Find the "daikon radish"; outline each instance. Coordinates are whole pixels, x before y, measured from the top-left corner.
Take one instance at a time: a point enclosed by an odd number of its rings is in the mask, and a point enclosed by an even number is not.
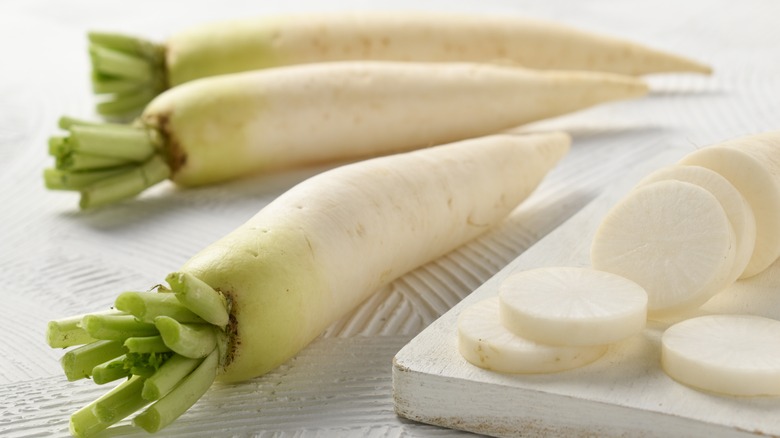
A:
[[[162,45],[131,37],[108,33],[93,33],[89,35],[93,67],[93,91],[107,97],[97,108],[99,113],[112,116],[125,116],[139,111],[157,94],[166,89],[199,78],[237,72],[306,63],[357,60],[436,62],[492,62],[511,63],[529,68],[601,71],[632,75],[661,72],[685,72],[710,73],[710,68],[698,62],[622,39],[584,31],[560,24],[516,17],[497,17],[469,15],[384,12],[275,16],[204,24],[173,35]]]
[[[527,197],[569,148],[569,136],[559,133],[522,136],[497,135],[349,164],[314,176],[279,196],[243,225],[190,259],[156,292],[120,294],[114,306],[126,315],[86,315],[94,322],[88,325],[112,334],[108,341],[91,332],[79,336],[69,319],[49,327],[69,329],[72,339],[99,339],[68,352],[75,371],[66,368],[66,375],[83,377],[100,364],[116,360],[124,346],[150,343],[124,339],[124,334],[142,332],[142,337],[153,338],[155,329],[170,352],[126,353],[127,368],[142,382],[121,388],[107,400],[100,401],[106,413],[113,404],[125,406],[121,414],[112,414],[111,418],[92,415],[92,407],[83,408],[72,417],[73,430],[92,434],[154,401],[134,422],[149,431],[159,430],[195,403],[215,378],[232,383],[267,373],[293,356],[334,322],[356,307],[375,291],[401,275],[452,250],[496,225]],[[64,336],[51,335],[59,347]]]
[[[517,335],[511,332],[499,322],[499,297],[493,297],[478,302],[464,309],[457,318],[458,346],[459,352],[466,360],[474,365],[488,370],[506,373],[553,373],[575,368],[589,364],[602,357],[607,350],[607,346],[570,347],[540,344]]]
[[[355,159],[414,149],[489,134],[534,121],[586,108],[599,103],[646,95],[647,84],[635,78],[603,73],[571,72],[542,72],[503,66],[467,64],[426,64],[379,62],[346,62],[288,67],[213,77],[194,81],[168,91],[149,104],[136,126],[82,124],[64,120],[70,135],[52,139],[52,152],[63,164],[61,170],[79,176],[96,172],[99,179],[70,187],[59,172],[50,174],[49,186],[81,191],[81,207],[95,206],[130,197],[168,177],[183,187],[216,183],[256,173],[337,160]],[[104,176],[108,169],[119,173]]]
[[[756,223],[756,242],[752,258],[740,278],[746,278],[760,273],[780,257],[780,198],[780,130],[739,138],[705,147],[686,156],[679,162],[683,164],[703,166],[718,172],[731,182],[744,196],[752,208]]]
[[[501,324],[514,334],[542,344],[565,346],[590,346],[610,344],[634,335],[646,327],[648,295],[641,286],[621,276],[591,269],[571,267],[545,267],[515,273],[504,279],[499,288]]]
[[[768,318],[750,315],[708,315],[685,320],[670,327],[663,333],[661,340],[661,361],[664,371],[672,378],[686,385],[703,390],[735,396],[780,396],[780,350],[777,346],[780,335],[780,321]]]
[[[591,261],[594,268],[623,276],[642,286],[648,294],[648,313],[652,316],[681,311],[699,306],[728,285],[736,255],[736,236],[725,212],[717,198],[704,188],[683,181],[666,180],[640,186],[633,190],[610,210],[596,231],[591,248]]]
[[[726,179],[721,175],[709,169],[698,166],[675,164],[677,165],[666,166],[652,173],[642,180],[639,185],[671,179],[687,182],[697,185],[707,190],[717,198],[724,210],[735,232],[737,246],[734,265],[726,283],[730,284],[741,276],[750,260],[754,251],[756,239],[756,223],[752,208],[743,195]]]

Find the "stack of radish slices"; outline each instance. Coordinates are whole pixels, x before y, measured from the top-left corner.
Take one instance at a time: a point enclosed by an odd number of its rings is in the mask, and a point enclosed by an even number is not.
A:
[[[647,318],[682,320],[665,330],[661,340],[661,366],[670,377],[691,387],[718,393],[741,396],[780,395],[780,349],[771,347],[780,339],[780,321],[752,315],[707,315],[693,317],[696,309],[736,281],[759,274],[776,261],[780,254],[780,132],[771,132],[709,146],[689,154],[678,163],[662,168],[647,177],[609,211],[596,231],[590,252],[592,268],[544,268],[511,274],[500,287],[499,296],[477,304],[461,313],[458,323],[460,352],[469,362],[484,368],[513,373],[556,372],[596,361],[609,344],[641,331]]]
[[[566,370],[593,362],[605,353],[609,344],[636,334],[644,328],[646,320],[647,295],[643,288],[630,280],[617,275],[585,268],[551,267],[518,272],[511,275],[501,284],[498,297],[488,298],[464,310],[458,318],[459,350],[468,361],[483,368],[508,373],[546,373]]]

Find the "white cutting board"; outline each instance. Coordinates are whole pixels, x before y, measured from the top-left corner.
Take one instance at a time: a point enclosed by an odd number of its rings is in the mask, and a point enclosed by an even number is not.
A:
[[[394,409],[402,417],[430,424],[498,436],[618,436],[661,437],[780,436],[780,397],[738,398],[699,392],[673,381],[660,368],[660,335],[669,323],[651,322],[642,333],[611,347],[606,355],[594,363],[579,369],[548,375],[509,375],[483,370],[465,361],[457,351],[456,318],[463,308],[474,302],[497,294],[498,285],[510,272],[544,266],[589,266],[589,249],[593,234],[605,212],[651,169],[673,161],[664,155],[632,171],[627,177],[520,256],[418,335],[395,356],[393,366]],[[736,284],[703,306],[698,313],[751,313],[780,319],[780,262],[756,277]]]

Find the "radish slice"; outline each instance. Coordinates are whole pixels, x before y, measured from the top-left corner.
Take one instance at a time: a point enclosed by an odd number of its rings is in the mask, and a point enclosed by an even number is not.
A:
[[[499,297],[493,297],[475,303],[463,310],[457,320],[459,350],[462,356],[469,362],[484,369],[506,373],[551,373],[579,367],[590,363],[602,356],[607,350],[607,346],[577,347],[567,347],[543,345],[517,336],[506,329],[499,321]]]
[[[637,187],[608,213],[596,232],[591,249],[591,260],[594,268],[617,274],[634,281],[644,288],[648,295],[648,311],[651,316],[697,307],[726,286],[736,255],[735,233],[722,206],[715,196],[697,185],[675,180],[666,180]]]
[[[707,190],[717,198],[724,210],[735,232],[737,245],[735,261],[730,275],[726,282],[730,284],[741,276],[752,256],[756,241],[756,225],[753,210],[739,190],[724,177],[716,172],[707,168],[699,166],[678,164],[664,167],[651,174],[641,181],[639,185],[670,179],[688,182],[699,186]]]
[[[741,192],[753,209],[757,231],[756,243],[753,255],[741,278],[747,278],[764,270],[780,256],[780,233],[777,228],[780,221],[780,149],[780,132],[772,132],[738,139],[701,149],[688,155],[681,160],[681,164],[697,165],[709,168],[724,176]]]
[[[664,371],[672,378],[686,385],[713,392],[739,396],[780,395],[780,350],[777,345],[780,334],[780,321],[763,317],[748,315],[709,315],[686,320],[676,324],[667,329],[662,336],[661,360]]]
[[[509,276],[501,285],[499,290],[500,304],[500,321],[511,332],[537,342],[553,345],[570,346],[591,346],[612,343],[634,335],[646,327],[648,295],[641,286],[621,276],[597,270],[571,267],[551,267],[524,271]]]

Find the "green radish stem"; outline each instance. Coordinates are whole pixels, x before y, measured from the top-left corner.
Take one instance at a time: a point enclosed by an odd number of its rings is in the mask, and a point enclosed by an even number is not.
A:
[[[181,323],[204,323],[204,319],[200,317],[180,302],[177,295],[169,293],[159,293],[153,294],[141,292],[123,292],[115,299],[115,307],[119,310],[126,312],[145,322],[154,323],[155,318],[159,316],[167,316],[172,318]],[[224,300],[222,303],[224,307]]]
[[[130,368],[130,372],[132,375],[147,378],[151,376],[156,372],[155,368],[148,366],[144,366],[138,365],[140,366],[135,366]]]
[[[148,404],[150,402],[141,396],[145,378],[138,376],[133,376],[97,400],[93,408],[96,415],[101,422],[105,423],[112,424],[124,418]]]
[[[147,83],[154,78],[154,72],[150,65],[143,59],[133,54],[127,54],[120,51],[107,48],[99,45],[94,44],[89,47],[93,67],[99,75],[110,78],[115,78],[120,76],[131,84],[138,84]]]
[[[114,381],[131,375],[130,371],[125,366],[127,358],[125,354],[116,358],[96,366],[92,370],[92,378],[95,383],[100,385]]]
[[[49,139],[49,153],[55,158],[55,168],[44,169],[44,182],[48,189],[80,191],[81,195],[80,205],[84,208],[99,206],[137,195],[142,191],[168,178],[171,173],[170,168],[159,152],[162,142],[157,131],[137,126],[107,123],[93,123],[67,117],[60,118],[59,126],[69,133],[65,136],[55,136]]]
[[[132,353],[163,353],[172,351],[165,343],[160,335],[154,335],[156,336],[134,337],[128,338],[124,343],[125,348]]]
[[[94,367],[98,365],[113,359],[125,353],[122,343],[117,341],[112,341],[102,340],[89,343],[67,352],[60,361],[65,374],[69,381],[79,380],[90,376]]]
[[[81,190],[100,180],[115,176],[126,172],[131,169],[131,166],[121,166],[116,168],[102,169],[96,169],[84,171],[76,171],[51,168],[44,169],[44,182],[47,189],[54,190]]]
[[[183,324],[170,317],[162,316],[155,319],[155,325],[158,330],[165,344],[172,350],[180,355],[191,358],[201,358],[206,356],[217,347],[217,335],[212,325],[206,324]]]
[[[55,348],[65,348],[90,343],[96,340],[87,333],[81,326],[81,321],[85,315],[78,315],[71,317],[49,322],[47,326],[47,342],[50,347]],[[94,315],[115,315],[119,313],[113,309],[108,311],[92,313]]]
[[[74,152],[66,154],[56,158],[56,169],[76,172],[81,171],[102,170],[125,166],[130,163],[126,160],[118,158],[98,156]]]
[[[190,274],[181,272],[169,274],[166,279],[178,300],[202,318],[212,324],[223,327],[227,325],[229,320],[229,315],[225,309],[228,307],[225,298],[222,294],[218,293],[204,282]]]
[[[175,354],[171,352],[158,352],[144,353],[130,352],[126,354],[125,368],[130,370],[132,374],[147,377],[155,373],[168,359]]]
[[[82,438],[90,437],[95,435],[109,427],[111,424],[101,422],[95,414],[93,410],[94,402],[83,407],[71,415],[69,423],[69,429],[72,436]]]
[[[86,437],[92,436],[150,403],[155,402],[149,409],[139,416],[138,424],[149,431],[158,430],[171,422],[195,403],[213,382],[225,351],[223,331],[226,325],[211,325],[186,306],[190,305],[202,310],[204,304],[195,302],[203,298],[209,305],[222,307],[221,311],[208,314],[228,315],[227,301],[216,291],[196,279],[174,273],[169,276],[180,294],[175,294],[162,287],[156,292],[125,292],[116,297],[116,307],[119,311],[99,312],[52,321],[48,324],[47,339],[49,345],[56,348],[78,346],[66,352],[61,362],[67,378],[71,380],[92,377],[95,383],[101,385],[124,378],[130,378],[94,402],[71,415],[70,429],[73,436]],[[179,301],[179,296],[186,296],[185,303]]]
[[[62,348],[84,344],[94,341],[94,339],[84,330],[80,326],[82,315],[72,317],[56,321],[49,321],[47,328],[47,343],[54,348]]]
[[[142,395],[146,399],[152,401],[157,400],[166,394],[176,386],[181,380],[192,372],[204,359],[193,359],[178,355],[173,355],[170,359],[165,362],[156,373],[148,378],[145,382]]]
[[[82,320],[81,324],[88,334],[96,339],[124,341],[128,338],[142,336],[152,336],[157,333],[154,324],[140,322],[133,315],[86,315]]]
[[[168,425],[193,405],[211,386],[216,376],[219,362],[218,351],[212,351],[195,370],[182,379],[176,387],[134,419],[134,423],[149,432],[156,432]]]
[[[88,437],[93,436],[149,403],[140,396],[143,385],[143,379],[135,376],[122,383],[93,402],[74,413],[70,419],[70,431],[73,436],[80,437]]]
[[[84,209],[109,204],[138,195],[144,190],[170,177],[170,169],[160,156],[155,155],[146,162],[125,172],[102,179],[80,189],[81,195],[80,208]]]
[[[113,99],[98,103],[96,107],[97,112],[108,117],[114,116],[121,119],[127,118],[131,114],[135,114],[153,99],[157,95],[153,91],[145,89],[138,91],[130,90],[113,94]]]
[[[102,116],[121,118],[127,118],[140,113],[141,109],[158,94],[168,87],[165,66],[164,47],[141,39],[110,33],[91,32],[87,35],[90,43],[89,50],[93,68],[92,77],[93,92],[106,95],[106,99],[97,105],[97,110]]]
[[[144,130],[132,126],[107,124],[103,125],[84,125],[72,122],[67,129],[71,135],[67,137],[53,137],[50,141],[50,152],[58,155],[68,153],[77,153],[87,155],[101,156],[129,162],[143,162],[154,154],[155,149],[149,138],[149,134]],[[106,148],[105,143],[108,138],[111,142],[111,148]]]

